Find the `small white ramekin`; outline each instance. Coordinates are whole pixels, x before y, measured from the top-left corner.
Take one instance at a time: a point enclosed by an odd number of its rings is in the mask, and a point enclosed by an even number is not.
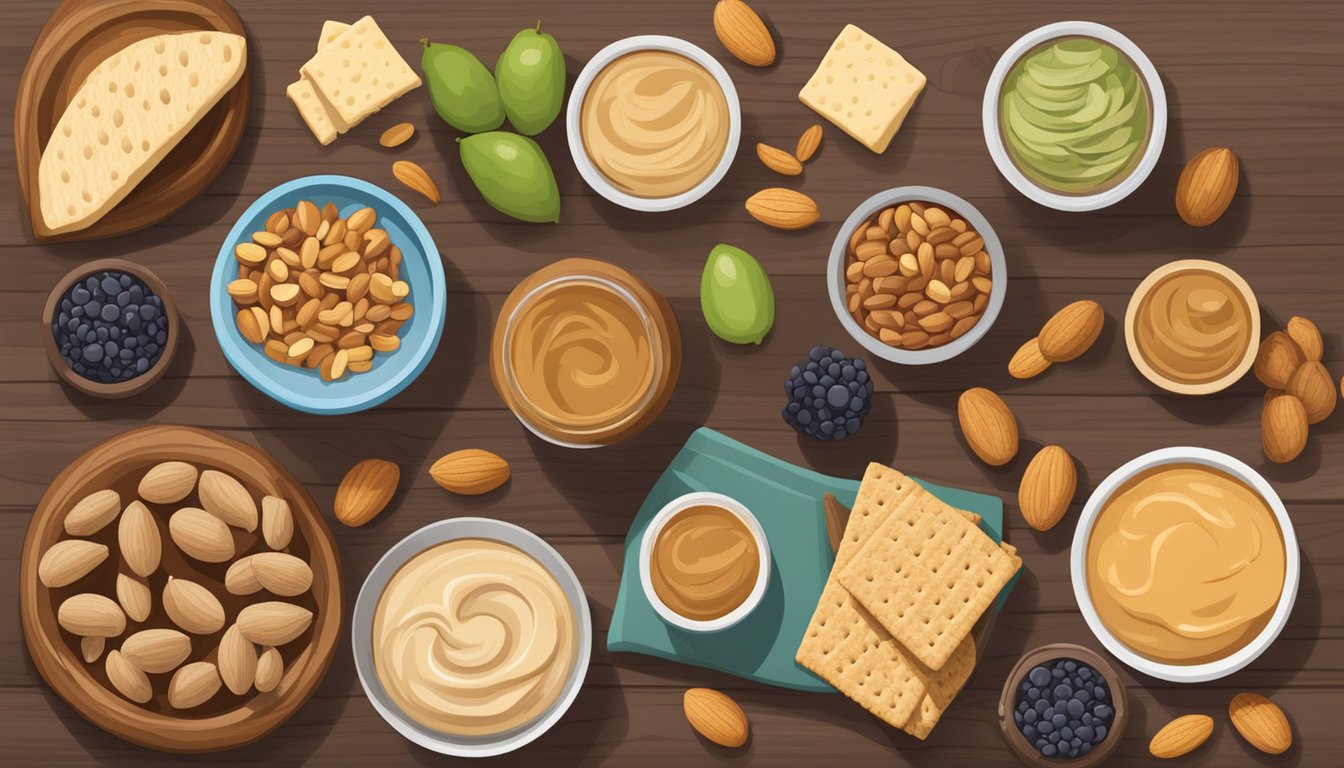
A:
[[[669,502],[655,515],[646,528],[639,549],[640,580],[646,598],[665,622],[681,629],[694,632],[717,632],[736,625],[754,610],[764,597],[771,575],[769,543],[763,529],[753,514],[737,500],[722,494],[710,492],[692,492],[676,498]],[[654,544],[665,527],[677,514],[693,506],[716,506],[727,510],[739,518],[751,533],[757,546],[759,565],[756,581],[747,598],[732,611],[715,619],[704,621],[690,619],[675,612],[660,599],[652,584],[651,565]]]
[[[1074,535],[1070,556],[1071,578],[1076,601],[1091,631],[1109,652],[1131,668],[1156,678],[1177,683],[1202,683],[1228,676],[1251,663],[1271,645],[1285,626],[1296,599],[1300,576],[1300,554],[1292,523],[1279,496],[1264,478],[1248,465],[1227,454],[1199,447],[1171,447],[1153,451],[1135,458],[1114,471],[1098,485],[1084,506]],[[1088,591],[1086,568],[1087,549],[1092,529],[1103,506],[1123,484],[1143,472],[1157,467],[1172,464],[1197,464],[1223,471],[1249,486],[1263,499],[1273,512],[1282,535],[1285,552],[1285,578],[1278,603],[1268,623],[1252,641],[1225,658],[1201,664],[1179,665],[1156,662],[1133,651],[1112,634],[1099,617]]]
[[[1168,111],[1164,88],[1157,71],[1143,51],[1127,37],[1114,29],[1097,23],[1081,21],[1063,21],[1040,27],[1024,35],[1009,47],[999,59],[987,83],[982,106],[983,131],[987,147],[998,170],[1020,193],[1039,204],[1058,210],[1074,212],[1097,210],[1117,203],[1137,189],[1147,178],[1156,165],[1163,149],[1167,129]],[[1128,57],[1138,70],[1150,98],[1151,114],[1151,130],[1147,145],[1138,163],[1119,184],[1089,195],[1071,195],[1048,190],[1026,177],[1013,161],[1006,148],[999,119],[999,97],[1005,80],[1015,64],[1029,51],[1051,40],[1071,37],[1090,37],[1109,44]]]
[[[639,35],[615,41],[594,55],[580,72],[570,93],[566,116],[566,128],[571,155],[580,174],[588,185],[607,200],[632,210],[647,212],[662,212],[682,208],[700,199],[716,186],[726,175],[736,155],[740,140],[742,120],[740,102],[734,85],[728,73],[716,59],[700,47],[679,38],[659,35]],[[685,56],[706,69],[714,78],[723,92],[729,111],[729,135],[722,157],[710,175],[692,189],[671,197],[649,198],[632,195],[618,188],[607,179],[590,159],[584,146],[581,130],[582,107],[588,90],[597,75],[609,64],[624,55],[645,50],[667,51]]]

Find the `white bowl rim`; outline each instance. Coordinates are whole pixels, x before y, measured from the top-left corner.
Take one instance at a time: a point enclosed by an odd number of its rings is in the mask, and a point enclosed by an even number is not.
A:
[[[1069,20],[1038,27],[1019,38],[1000,57],[987,83],[982,104],[982,125],[986,145],[998,170],[1020,193],[1039,204],[1058,210],[1073,212],[1097,210],[1120,202],[1143,184],[1159,161],[1167,132],[1168,110],[1164,87],[1158,72],[1144,52],[1126,36],[1113,28],[1093,22]],[[998,118],[998,96],[1013,65],[1028,51],[1051,39],[1078,36],[1097,38],[1115,47],[1133,62],[1143,79],[1152,104],[1151,131],[1143,156],[1125,179],[1113,187],[1088,195],[1068,195],[1050,191],[1029,180],[1017,167],[1005,149]]]
[[[693,43],[680,38],[662,35],[637,35],[618,40],[606,46],[592,57],[579,73],[571,90],[566,115],[566,134],[571,155],[580,174],[589,187],[608,200],[628,209],[646,212],[663,212],[679,209],[699,200],[722,181],[735,158],[739,146],[742,122],[740,101],[729,73],[711,54]],[[705,68],[715,79],[724,94],[729,114],[729,135],[722,156],[711,174],[690,190],[670,197],[656,198],[639,197],[622,191],[609,181],[591,161],[583,144],[581,129],[582,106],[588,89],[599,72],[616,59],[627,54],[646,50],[667,51],[685,56]]]
[[[961,197],[940,188],[913,185],[892,188],[876,193],[857,206],[842,225],[833,244],[827,266],[827,289],[834,312],[848,334],[871,354],[891,362],[910,365],[934,364],[949,360],[969,349],[985,336],[996,320],[1004,303],[1008,286],[1006,260],[1001,242],[993,228],[976,207]],[[872,336],[852,318],[845,303],[843,277],[848,240],[856,227],[864,220],[886,206],[914,200],[929,201],[949,208],[970,224],[984,239],[986,252],[990,255],[993,284],[989,302],[979,322],[963,336],[939,347],[916,350],[909,350],[893,347]]]
[[[1277,638],[1286,624],[1296,599],[1300,576],[1300,553],[1292,522],[1280,497],[1263,477],[1247,464],[1225,453],[1200,447],[1176,446],[1151,451],[1131,460],[1112,472],[1095,489],[1084,506],[1075,531],[1070,554],[1071,580],[1077,604],[1091,631],[1109,652],[1129,667],[1162,680],[1180,683],[1204,683],[1227,676],[1245,667],[1262,654]],[[1285,577],[1280,599],[1268,623],[1252,641],[1225,658],[1196,665],[1177,665],[1153,661],[1131,650],[1115,637],[1100,619],[1091,600],[1086,578],[1086,551],[1092,528],[1103,505],[1121,485],[1143,471],[1169,464],[1196,464],[1224,471],[1251,487],[1273,511],[1282,535],[1285,552]]]
[[[429,524],[411,533],[387,550],[370,571],[359,591],[351,620],[352,649],[358,678],[367,698],[382,718],[407,740],[434,752],[460,757],[492,757],[516,750],[534,741],[555,725],[566,713],[582,688],[590,662],[593,634],[590,611],[582,584],[566,560],[547,542],[531,531],[511,523],[483,517],[457,517]],[[447,542],[466,538],[487,539],[514,546],[540,562],[560,583],[577,616],[577,645],[574,665],[560,697],[544,712],[531,722],[499,734],[479,737],[467,737],[435,732],[405,716],[386,695],[374,669],[372,655],[372,624],[377,602],[391,577],[408,561],[428,548]]]
[[[770,550],[767,537],[758,520],[748,508],[736,499],[718,492],[698,491],[684,494],[666,503],[653,517],[645,528],[639,548],[639,569],[641,584],[646,598],[665,622],[681,629],[696,632],[720,632],[739,623],[757,607],[763,598],[771,577]],[[679,513],[694,505],[711,505],[727,509],[740,519],[752,534],[756,542],[760,565],[753,589],[740,605],[725,615],[706,621],[693,620],[680,615],[664,604],[653,588],[650,565],[653,545],[667,523]]]

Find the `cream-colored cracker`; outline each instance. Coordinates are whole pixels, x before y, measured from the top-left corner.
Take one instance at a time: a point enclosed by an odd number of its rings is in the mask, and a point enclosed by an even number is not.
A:
[[[801,101],[876,153],[883,153],[897,132],[926,84],[926,77],[896,51],[851,23],[842,30],[799,95]]]
[[[421,81],[369,15],[357,21],[320,50],[301,67],[301,76],[311,81],[319,94],[331,108],[335,123],[353,127],[409,91],[421,85]]]

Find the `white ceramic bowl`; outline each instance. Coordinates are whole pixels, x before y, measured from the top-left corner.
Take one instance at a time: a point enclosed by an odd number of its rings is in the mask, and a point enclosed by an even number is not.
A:
[[[1059,210],[1072,212],[1096,210],[1115,204],[1129,195],[1145,181],[1157,163],[1162,151],[1167,130],[1168,112],[1164,88],[1157,71],[1142,50],[1127,37],[1112,28],[1097,23],[1081,21],[1062,21],[1037,28],[1018,39],[1002,55],[992,72],[986,87],[982,107],[983,132],[989,152],[999,171],[1019,192],[1039,204]],[[1020,171],[1005,147],[999,116],[999,96],[1005,80],[1015,64],[1028,52],[1054,38],[1089,37],[1109,44],[1130,59],[1137,69],[1149,94],[1151,111],[1151,129],[1146,148],[1138,163],[1123,180],[1113,186],[1089,195],[1072,195],[1052,191],[1033,182]]]
[[[945,190],[923,186],[904,186],[877,193],[860,204],[843,223],[831,249],[827,269],[827,288],[835,314],[850,336],[872,355],[892,362],[913,365],[939,363],[953,358],[975,345],[986,334],[997,318],[1003,305],[1007,287],[1006,261],[1001,242],[985,217],[968,201]],[[902,349],[884,343],[858,324],[847,310],[845,288],[846,250],[851,235],[860,224],[889,206],[910,201],[924,201],[934,203],[963,218],[983,237],[985,250],[990,256],[993,287],[988,304],[979,322],[961,337],[941,346],[915,350]]]
[[[661,212],[682,208],[700,199],[724,178],[735,157],[739,145],[742,119],[739,98],[730,76],[721,64],[705,50],[680,38],[658,35],[641,35],[622,39],[608,45],[591,58],[578,75],[570,94],[566,116],[566,128],[570,151],[576,166],[587,184],[605,198],[628,209],[647,212]],[[699,184],[686,192],[670,197],[650,198],[631,195],[612,184],[591,161],[584,146],[581,130],[581,112],[587,92],[599,72],[616,59],[627,54],[646,50],[667,51],[685,56],[705,68],[715,79],[725,96],[729,113],[729,136],[723,155],[711,174]]]
[[[382,718],[400,734],[417,745],[439,753],[461,757],[490,757],[513,751],[535,740],[557,723],[576,698],[586,676],[592,647],[592,626],[590,612],[582,585],[563,557],[540,537],[516,525],[486,518],[460,517],[431,524],[414,532],[390,548],[371,570],[359,592],[352,618],[352,643],[357,674],[367,697]],[[410,559],[433,546],[449,541],[468,538],[497,541],[515,547],[535,559],[557,579],[570,603],[578,635],[575,661],[562,693],[542,715],[525,725],[494,735],[473,737],[448,734],[428,728],[404,715],[382,686],[375,669],[372,648],[373,622],[378,601],[392,576]]]
[[[646,528],[640,545],[639,562],[641,584],[646,598],[665,622],[681,629],[696,632],[714,632],[726,629],[740,622],[756,608],[763,598],[770,579],[770,551],[765,532],[753,514],[738,501],[725,495],[711,492],[691,492],[670,501],[655,515]],[[747,598],[732,611],[718,618],[706,621],[693,620],[680,615],[664,604],[653,587],[650,569],[653,546],[664,528],[677,514],[691,507],[704,505],[720,507],[733,513],[744,523],[753,536],[757,547],[760,565],[755,583]]]
[[[1225,677],[1247,666],[1269,647],[1283,629],[1295,603],[1300,577],[1300,555],[1292,523],[1280,498],[1266,480],[1248,465],[1225,453],[1197,447],[1171,447],[1153,451],[1135,458],[1114,471],[1098,485],[1084,506],[1073,539],[1070,557],[1072,585],[1079,608],[1092,632],[1111,654],[1130,667],[1153,677],[1177,683],[1201,683]],[[1220,470],[1236,478],[1254,490],[1273,511],[1283,538],[1285,553],[1285,576],[1282,591],[1273,615],[1257,637],[1234,653],[1220,660],[1194,665],[1178,665],[1155,662],[1131,650],[1113,635],[1101,620],[1093,604],[1087,585],[1086,558],[1090,534],[1100,510],[1118,488],[1137,475],[1153,468],[1170,464],[1197,464]]]

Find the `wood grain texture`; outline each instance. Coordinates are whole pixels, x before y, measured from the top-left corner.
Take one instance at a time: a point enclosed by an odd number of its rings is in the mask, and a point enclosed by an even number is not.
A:
[[[1187,765],[1335,766],[1344,763],[1344,735],[1336,725],[1344,694],[1344,472],[1344,414],[1316,426],[1305,454],[1289,466],[1270,465],[1260,453],[1258,418],[1263,389],[1249,377],[1214,397],[1186,400],[1149,386],[1128,360],[1119,323],[1131,292],[1150,270],[1175,258],[1212,258],[1238,270],[1257,292],[1268,331],[1296,313],[1315,319],[1326,336],[1325,365],[1344,374],[1341,237],[1344,9],[1336,2],[1178,1],[1133,3],[948,0],[938,3],[754,1],[779,42],[779,62],[761,70],[734,61],[718,44],[706,2],[633,3],[616,0],[518,0],[507,5],[388,0],[375,8],[349,0],[236,1],[250,35],[255,106],[235,160],[204,194],[152,229],[97,243],[34,244],[12,184],[0,186],[0,256],[10,266],[0,290],[0,575],[16,585],[20,540],[37,499],[60,469],[94,442],[145,422],[199,424],[260,446],[289,468],[328,512],[342,473],[362,458],[398,461],[404,478],[392,510],[364,529],[336,531],[349,596],[386,548],[429,521],[476,513],[522,524],[555,544],[586,586],[598,636],[587,687],[557,728],[501,765],[1015,766],[994,721],[1001,684],[1022,651],[1053,641],[1100,647],[1076,610],[1066,551],[1081,503],[1107,473],[1143,451],[1192,443],[1228,452],[1261,471],[1285,499],[1303,549],[1302,583],[1296,608],[1280,639],[1249,668],[1213,684],[1180,687],[1120,669],[1131,694],[1130,726],[1112,766],[1141,763],[1151,735],[1171,717],[1200,711],[1215,716],[1215,734]],[[1001,495],[1025,571],[969,684],[926,743],[890,730],[842,697],[798,696],[695,668],[602,650],[616,596],[623,537],[641,500],[690,432],[702,423],[779,457],[834,474],[858,478],[868,460],[885,461],[928,480]],[[327,18],[351,21],[370,11],[408,59],[421,35],[464,46],[491,63],[516,31],[540,18],[566,51],[571,76],[606,43],[634,33],[685,37],[719,57],[736,82],[744,112],[743,148],[726,180],[704,200],[680,212],[643,216],[610,205],[583,186],[558,125],[540,136],[564,195],[561,226],[513,224],[478,199],[459,163],[453,136],[419,90],[328,147],[318,147],[283,94]],[[390,166],[398,158],[424,165],[444,195],[436,208],[407,194],[443,250],[450,294],[445,342],[418,382],[369,414],[325,418],[286,411],[234,376],[213,340],[206,302],[210,264],[234,219],[260,194],[289,178],[342,171],[398,191]],[[874,412],[860,433],[839,446],[803,442],[778,420],[787,370],[817,342],[853,349],[825,299],[825,258],[845,216],[872,193],[899,184],[931,184],[968,198],[992,223],[1008,252],[1008,303],[986,339],[951,363],[912,369],[877,363]],[[531,438],[502,406],[489,383],[487,340],[505,296],[524,275],[575,254],[610,259],[666,294],[681,320],[684,361],[678,388],[657,424],[617,449],[567,452]],[[998,54],[1030,28],[1067,17],[1110,23],[1141,45],[1163,76],[1172,112],[1166,148],[1150,180],[1124,203],[1090,215],[1053,212],[1023,199],[997,174],[982,142],[979,111],[985,83]],[[113,254],[153,268],[175,291],[188,333],[171,371],[151,391],[119,403],[92,400],[65,389],[48,367],[33,325],[48,289],[73,264]],[[788,148],[816,117],[795,96],[845,22],[854,22],[896,48],[927,75],[930,83],[887,153],[876,157],[827,123],[821,149],[800,177],[785,180],[762,167],[751,150],[757,140]],[[314,697],[288,724],[257,744],[210,758],[217,765],[442,765],[444,761],[396,736],[363,697],[349,655],[340,652]],[[0,627],[0,732],[6,759],[22,765],[176,765],[175,759],[132,746],[87,723],[40,682],[13,623]],[[771,275],[779,306],[775,329],[760,347],[731,347],[712,337],[699,313],[698,288],[703,260],[718,241],[751,251]],[[1010,378],[1006,361],[1054,310],[1078,298],[1095,298],[1107,312],[1107,328],[1086,356],[1027,382]],[[1207,146],[1231,146],[1243,160],[1240,192],[1220,222],[1192,229],[1175,214],[1174,190],[1183,162]],[[1040,443],[1065,446],[1079,463],[1079,490],[1062,525],[1036,534],[1019,519],[1014,497],[1021,472]],[[1020,421],[1025,443],[1014,463],[990,470],[969,455],[955,428],[955,397],[971,384],[1000,391]],[[751,717],[754,735],[742,753],[723,751],[696,738],[681,714],[682,691],[699,684],[727,690]],[[1284,757],[1259,756],[1226,724],[1226,703],[1242,689],[1267,694],[1287,712],[1299,741]],[[466,446],[490,449],[510,461],[514,477],[504,489],[474,499],[447,495],[425,473],[438,456]],[[817,199],[823,220],[801,234],[768,230],[746,216],[743,199],[780,181]],[[28,46],[54,6],[47,0],[6,3],[7,42],[0,49],[0,109],[10,110]],[[379,133],[399,121],[416,125],[416,137],[394,151],[377,146]],[[17,616],[15,590],[4,589],[0,613]]]

